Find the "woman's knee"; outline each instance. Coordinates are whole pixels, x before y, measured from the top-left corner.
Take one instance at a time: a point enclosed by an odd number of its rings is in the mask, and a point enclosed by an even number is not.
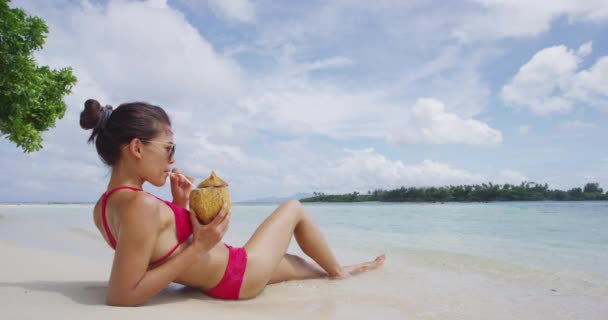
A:
[[[291,199],[284,202],[283,205],[291,207],[302,208],[302,205],[300,201],[295,199]]]
[[[281,206],[287,209],[282,211],[284,212],[291,215],[291,214],[299,216],[301,216],[304,212],[302,204],[297,200],[293,199],[294,200],[289,200],[281,204]]]

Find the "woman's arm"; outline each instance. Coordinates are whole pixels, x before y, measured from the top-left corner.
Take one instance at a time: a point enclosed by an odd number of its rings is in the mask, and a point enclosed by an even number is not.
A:
[[[192,213],[191,215],[194,237],[191,245],[183,251],[174,256],[167,262],[149,271],[148,266],[160,229],[160,202],[154,198],[143,193],[138,193],[133,197],[125,202],[120,217],[120,229],[118,233],[116,249],[108,287],[106,302],[110,305],[119,306],[135,306],[140,305],[159,292],[172,282],[202,254],[206,253],[221,240],[226,230],[228,221],[225,207],[220,214],[222,219],[216,219],[207,226],[201,225]]]

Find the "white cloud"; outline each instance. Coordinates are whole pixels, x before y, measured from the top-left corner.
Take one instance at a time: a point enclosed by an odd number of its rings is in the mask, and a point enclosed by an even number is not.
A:
[[[572,120],[568,121],[565,121],[561,123],[560,122],[560,127],[566,129],[590,129],[597,128],[597,125],[593,123],[586,122],[579,120]]]
[[[201,163],[200,171],[194,176],[203,179],[212,168],[228,181],[234,194],[238,194],[241,200],[271,195],[286,196],[299,192],[322,191],[328,193],[340,193],[356,191],[364,192],[378,188],[387,189],[404,186],[434,186],[481,183],[490,179],[485,175],[455,167],[446,162],[427,159],[416,163],[406,163],[401,160],[389,158],[372,148],[360,149],[338,149],[328,144],[299,138],[267,144],[266,151],[272,156],[261,158],[248,154],[241,150],[234,152],[235,148],[230,151],[215,151],[216,147],[221,149],[225,147],[213,146],[208,150],[193,151],[189,161],[204,159]],[[243,165],[234,164],[233,157],[248,162]],[[196,168],[196,165],[188,164],[187,168]]]
[[[529,179],[524,175],[518,171],[517,170],[509,169],[502,169],[498,174],[493,180],[500,184],[520,184],[520,183],[525,181],[529,181]]]
[[[585,43],[576,51],[562,45],[546,48],[536,53],[531,60],[521,67],[518,72],[508,84],[502,88],[502,97],[506,105],[527,107],[537,114],[564,113],[572,110],[577,103],[587,104],[601,109],[608,110],[608,96],[605,89],[608,84],[608,57],[601,57],[590,69],[578,71],[582,58],[591,52],[591,43]]]
[[[446,101],[445,110],[465,118],[472,118],[487,110],[489,99],[491,95],[491,91],[486,82],[480,79],[480,75],[476,66],[468,66],[468,70],[459,71],[448,77],[445,72],[430,79],[430,84],[432,87],[432,92],[431,96],[435,97],[439,100]]]
[[[354,150],[350,149],[337,150],[331,145],[315,143],[305,139],[298,139],[268,144],[267,149],[272,157],[262,157],[247,153],[239,147],[218,145],[206,140],[201,143],[201,149],[189,150],[186,160],[181,162],[190,170],[190,174],[202,180],[213,170],[229,183],[232,192],[241,200],[271,195],[286,196],[299,192],[321,191],[335,193],[372,190],[377,188],[388,189],[403,186],[439,186],[453,184],[472,184],[487,181],[487,177],[464,169],[454,167],[447,163],[428,159],[417,163],[407,164],[400,160],[390,159],[371,148]]]
[[[208,41],[185,19],[184,15],[168,6],[162,1],[143,2],[127,1],[111,1],[103,6],[84,1],[79,5],[48,7],[42,2],[22,2],[27,11],[41,16],[49,23],[50,32],[45,47],[37,56],[40,63],[58,67],[71,66],[79,80],[71,96],[67,99],[69,107],[66,117],[76,120],[86,98],[97,98],[103,104],[113,104],[142,99],[163,106],[171,113],[187,112],[194,119],[216,118],[224,113],[230,100],[242,90],[244,76],[237,62],[218,53]]]
[[[505,103],[512,106],[522,105],[527,106],[533,111],[540,114],[569,111],[572,107],[572,103],[560,94],[554,94],[555,90],[566,87],[568,82],[577,69],[580,59],[573,51],[568,49],[564,46],[556,46],[544,49],[535,54],[531,60],[519,69],[519,71],[510,82],[502,90],[502,96]]]
[[[105,6],[97,6],[84,1],[80,7],[70,7],[68,11],[47,18],[51,30],[45,48],[40,54],[40,62],[55,65],[71,65],[78,77],[82,77],[110,95],[104,103],[114,103],[144,98],[166,106],[184,105],[194,110],[200,107],[191,105],[194,100],[211,107],[210,102],[233,95],[241,87],[242,76],[238,64],[218,54],[210,43],[193,27],[188,23],[182,14],[159,2],[139,2],[111,1]],[[80,82],[74,90],[78,95],[83,91]],[[91,97],[96,97],[97,92],[90,92]],[[138,17],[135,24],[133,17]]]
[[[482,175],[471,173],[466,170],[455,168],[445,163],[429,160],[425,160],[418,164],[406,164],[399,160],[392,160],[377,152],[372,148],[359,150],[352,150],[346,149],[340,157],[333,158],[318,166],[318,170],[307,174],[297,174],[289,176],[285,181],[288,188],[296,190],[315,190],[329,192],[350,192],[356,190],[364,191],[379,188],[388,189],[403,186],[437,186],[453,184],[478,183],[485,179]]]
[[[412,107],[400,106],[386,101],[391,99],[382,92],[363,92],[353,93],[327,83],[319,82],[313,83],[305,79],[295,80],[286,80],[274,85],[265,85],[263,90],[241,100],[239,104],[242,114],[249,114],[246,122],[260,129],[297,135],[323,135],[336,139],[351,139],[361,137],[376,139],[385,139],[392,143],[446,144],[493,145],[501,143],[502,139],[501,132],[480,121],[470,118],[463,118],[454,113],[447,112],[442,102],[435,99],[421,99]]]
[[[248,114],[250,123],[260,129],[297,135],[306,135],[319,134],[339,139],[365,136],[377,138],[381,137],[381,124],[378,120],[391,115],[381,114],[386,107],[378,104],[378,93],[370,92],[353,93],[345,91],[329,83],[313,83],[306,80],[281,79],[274,83],[266,83],[256,92],[240,101],[239,105],[244,113]]]
[[[491,95],[491,91],[487,82],[483,80],[479,70],[484,61],[497,53],[495,51],[477,48],[473,53],[460,48],[448,47],[439,51],[436,57],[423,61],[404,72],[398,72],[402,77],[399,82],[382,85],[388,87],[391,94],[400,95],[405,95],[411,98],[426,97],[432,97],[446,102],[445,110],[466,118],[475,117],[487,109],[489,99]]]
[[[460,24],[453,29],[453,35],[462,41],[471,41],[502,38],[529,37],[535,36],[548,31],[555,20],[561,17],[566,17],[571,22],[601,23],[608,21],[608,2],[601,0],[589,0],[579,1],[565,0],[543,1],[508,0],[473,0],[479,5],[476,9],[463,14]]]
[[[197,146],[182,153],[182,165],[190,170],[194,176],[202,178],[206,177],[212,170],[222,173],[234,180],[240,176],[249,172],[254,172],[259,175],[271,174],[274,168],[273,161],[254,155],[250,155],[243,151],[241,147],[237,145],[221,144],[215,143],[211,141],[205,136],[196,135],[182,140],[186,145]]]
[[[577,51],[577,55],[580,57],[584,57],[589,55],[592,51],[592,43],[593,42],[589,41],[581,45]]]
[[[407,116],[407,120],[402,122],[399,126],[393,127],[389,134],[389,140],[397,142],[443,144],[495,145],[502,142],[502,133],[482,122],[474,119],[468,119],[462,118],[453,113],[446,112],[443,102],[430,98],[422,98],[417,101]]]
[[[604,111],[608,111],[608,93],[605,88],[608,88],[608,56],[604,56],[599,58],[597,62],[588,70],[583,70],[574,75],[566,94],[568,98],[588,104]]]
[[[81,136],[81,147],[70,141],[60,144],[58,139],[49,138],[49,134],[45,134],[45,140],[44,149],[34,154],[24,154],[11,143],[3,139],[0,143],[0,175],[7,181],[0,186],[0,192],[4,201],[39,201],[43,199],[47,201],[93,201],[99,194],[102,187],[100,181],[108,172],[98,159],[93,146],[85,150],[83,136]]]
[[[252,2],[248,0],[208,0],[209,5],[213,11],[215,13],[219,16],[227,19],[232,21],[252,23],[256,20],[255,8]]]

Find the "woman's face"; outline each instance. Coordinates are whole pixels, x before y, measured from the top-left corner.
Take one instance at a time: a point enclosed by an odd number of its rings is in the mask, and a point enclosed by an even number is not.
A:
[[[170,128],[166,128],[166,130],[161,130],[160,134],[150,140],[142,140],[142,154],[144,162],[143,164],[145,168],[144,173],[144,177],[147,181],[156,186],[160,186],[164,185],[171,169],[170,167],[175,161],[173,158],[175,150],[175,144],[173,140],[173,134]]]

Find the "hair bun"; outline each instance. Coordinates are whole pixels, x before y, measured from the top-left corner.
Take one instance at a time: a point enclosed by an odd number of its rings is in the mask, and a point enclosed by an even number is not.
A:
[[[97,100],[93,99],[87,99],[84,104],[84,109],[80,115],[80,125],[83,129],[87,130],[92,129],[96,127],[100,119],[102,110],[101,104]]]

